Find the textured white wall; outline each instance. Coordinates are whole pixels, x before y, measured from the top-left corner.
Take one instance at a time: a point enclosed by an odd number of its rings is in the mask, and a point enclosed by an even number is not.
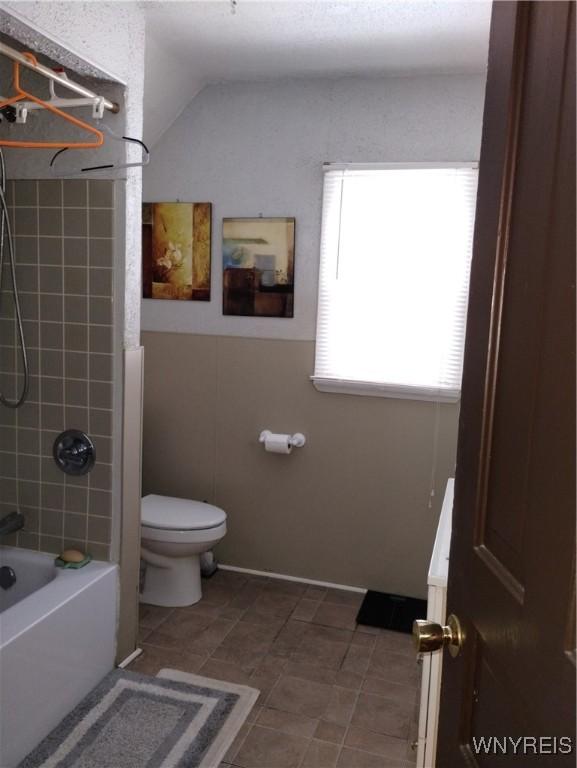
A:
[[[200,93],[158,143],[143,176],[145,201],[209,201],[213,203],[212,298],[210,303],[143,300],[142,330],[168,331],[288,339],[315,339],[323,161],[476,161],[479,155],[485,75],[292,80],[270,83],[234,83],[209,86]],[[223,217],[260,215],[267,216],[296,216],[295,319],[228,317],[222,315],[221,227]]]
[[[21,20],[32,26],[35,31],[45,35],[64,47],[72,54],[127,85],[134,80],[136,62],[131,60],[133,41],[137,43],[143,31],[143,11],[133,2],[30,2],[24,1],[1,2],[0,8],[11,14],[15,20]],[[32,34],[29,38],[33,48],[37,35]]]
[[[150,148],[156,145],[161,136],[175,121],[205,84],[201,78],[195,76],[194,72],[186,62],[175,56],[171,47],[155,39],[153,26],[148,20],[146,32],[145,79],[144,98],[144,140]]]
[[[103,86],[100,90],[107,95],[111,93],[123,99],[121,113],[117,116],[107,115],[107,122],[127,135],[141,137],[143,129],[143,105],[145,30],[144,12],[139,4],[126,2],[6,2],[0,5],[0,10],[13,16],[13,22],[6,22],[7,30],[22,42],[29,43],[31,50],[50,56],[65,65],[83,73],[91,73],[95,67],[126,85],[125,90]],[[138,346],[140,329],[141,233],[141,203],[142,177],[140,169],[132,169],[122,173],[126,181],[125,226],[125,299],[124,344],[129,349]],[[8,174],[15,178],[50,178],[46,151],[14,150],[7,158]],[[132,146],[114,144],[113,162],[123,158],[137,162],[141,156],[141,149]]]

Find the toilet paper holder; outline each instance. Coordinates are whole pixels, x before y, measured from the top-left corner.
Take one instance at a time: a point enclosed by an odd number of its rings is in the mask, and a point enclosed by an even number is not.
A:
[[[290,435],[288,441],[291,446],[300,448],[304,446],[306,442],[305,436],[301,433],[294,433],[291,437]],[[260,443],[265,443],[266,440],[270,438],[273,434],[270,430],[264,430],[260,433],[259,440]]]

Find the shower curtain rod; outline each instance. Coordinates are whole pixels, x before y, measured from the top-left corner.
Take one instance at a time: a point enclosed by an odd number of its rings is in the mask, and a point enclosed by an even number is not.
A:
[[[41,64],[33,63],[28,59],[23,54],[0,42],[0,53],[45,77],[82,96],[87,98],[98,99],[102,98],[85,87],[70,80],[64,75]],[[114,113],[118,113],[120,109],[118,104],[103,97],[102,102],[104,107]]]

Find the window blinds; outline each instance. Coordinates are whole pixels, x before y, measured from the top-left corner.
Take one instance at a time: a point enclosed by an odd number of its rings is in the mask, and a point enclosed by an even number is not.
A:
[[[477,184],[477,168],[474,164],[443,166],[325,166],[315,370],[313,379],[318,389],[452,401],[459,398],[461,377]]]

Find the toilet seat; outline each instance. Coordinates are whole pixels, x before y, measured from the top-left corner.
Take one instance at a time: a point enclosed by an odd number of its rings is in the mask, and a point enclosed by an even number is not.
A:
[[[153,536],[158,540],[170,540],[171,534],[178,534],[179,540],[183,540],[182,535],[188,532],[193,532],[197,534],[203,531],[210,531],[213,536],[216,529],[224,525],[226,521],[226,514],[222,509],[207,503],[193,500],[162,496],[151,494],[142,498],[141,507],[141,523],[144,530],[156,529],[170,534],[164,539]],[[193,540],[200,540],[197,535]]]
[[[202,543],[220,540],[227,533],[226,522],[211,528],[183,529],[179,530],[147,526],[143,524],[141,526],[141,536],[143,542],[149,541],[164,542],[178,544]]]

